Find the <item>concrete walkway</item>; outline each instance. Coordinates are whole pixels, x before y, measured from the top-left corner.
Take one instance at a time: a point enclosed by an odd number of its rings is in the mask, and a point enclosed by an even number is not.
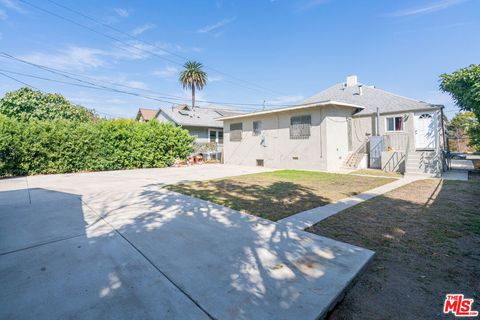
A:
[[[468,180],[469,175],[468,170],[449,170],[447,171],[442,173],[442,174],[441,178],[447,180],[465,181],[469,181]]]
[[[422,178],[412,177],[403,178],[390,183],[351,197],[340,200],[336,202],[319,207],[304,211],[277,221],[277,223],[281,224],[287,227],[299,230],[303,230],[341,211],[356,205],[360,203],[398,188]]]
[[[45,176],[0,180],[0,319],[280,319],[314,319],[324,316],[373,256],[372,251],[304,232],[204,201],[161,189],[162,184],[189,180],[208,179],[261,171],[265,169],[228,166],[205,165],[188,168],[175,168]]]

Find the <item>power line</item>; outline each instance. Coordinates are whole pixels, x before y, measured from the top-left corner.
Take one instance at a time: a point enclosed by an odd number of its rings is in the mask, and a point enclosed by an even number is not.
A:
[[[7,78],[8,78],[28,87],[36,90],[41,92],[45,94],[49,94],[48,93],[36,87],[18,79],[14,77],[8,75],[1,71],[0,70],[0,75],[2,75]],[[115,118],[120,118],[121,116],[109,114],[104,112],[96,111],[98,110],[93,110],[94,113],[102,114]]]
[[[119,93],[124,93],[126,91],[97,84],[93,82],[87,81],[77,78],[78,76],[83,77],[87,77],[82,75],[70,76],[76,74],[69,72],[63,71],[38,64],[21,59],[0,50],[0,56],[9,59],[18,61],[58,75],[83,83],[80,87],[96,89],[102,89]],[[128,92],[128,94],[144,97],[153,97],[160,102],[178,104],[178,101],[189,101],[189,99],[175,96],[163,96],[159,95],[153,96],[143,96],[136,93]],[[243,109],[247,109],[250,107],[256,107],[257,110],[261,104],[249,103],[242,103],[218,101],[200,100],[196,101],[207,103],[240,107],[240,105]],[[19,73],[19,75],[34,77],[48,81],[52,81],[72,85],[78,85],[74,83],[40,77],[32,75]],[[157,93],[151,90],[140,89],[106,81],[99,81],[104,82],[119,86],[121,86],[136,90],[140,90]],[[272,105],[269,106],[287,106],[285,105]],[[178,100],[176,101],[171,101],[166,99]],[[10,73],[14,71],[6,71]],[[214,108],[218,110],[222,108]]]
[[[23,82],[13,77],[6,75],[5,72],[13,74],[42,80],[52,82],[70,85],[85,88],[107,91],[124,94],[151,100],[168,103],[175,104],[179,104],[174,101],[172,101],[156,98],[158,97],[144,95],[133,92],[130,92],[113,88],[104,87],[100,87],[85,85],[54,79],[24,73],[18,72],[2,69],[0,69],[1,74],[13,80],[21,83],[25,85],[36,89],[43,92],[43,91],[30,85],[30,84]],[[232,109],[227,109],[206,107],[202,107],[202,109],[223,110],[230,110]],[[251,109],[245,111],[255,111],[259,109]]]
[[[41,90],[24,82],[20,80],[5,74],[6,73],[0,72],[1,75],[24,85],[28,87],[30,87],[36,90],[41,91]]]
[[[66,21],[80,27],[118,42],[137,51],[142,51],[150,54],[158,58],[171,62],[171,63],[183,66],[183,64],[168,58],[153,51],[142,48],[135,47],[129,43],[110,35],[87,26],[76,21],[31,3],[25,0],[18,0],[36,9]],[[83,17],[109,28],[124,35],[159,49],[174,56],[180,57],[183,59],[187,59],[187,58],[171,52],[154,44],[144,41],[137,37],[133,36],[107,24],[101,22],[93,18],[75,10],[49,0],[51,2],[58,6],[82,16]],[[235,84],[245,88],[258,91],[255,87],[263,89],[259,91],[266,92],[267,91],[278,93],[274,91],[235,77],[231,75],[206,66],[209,69],[222,74],[238,81],[248,83],[256,87]],[[116,45],[113,45],[123,50],[133,53],[124,47]]]

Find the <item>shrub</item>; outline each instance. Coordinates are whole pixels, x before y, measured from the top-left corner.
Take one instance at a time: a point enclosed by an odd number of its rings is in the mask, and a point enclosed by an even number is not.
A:
[[[85,122],[91,121],[96,118],[94,111],[72,103],[59,94],[53,93],[45,93],[26,87],[14,91],[6,93],[4,97],[0,100],[0,114],[19,120],[28,120],[32,119],[47,120],[64,119]]]
[[[4,116],[0,116],[0,176],[7,176],[88,171],[159,167],[170,166],[177,158],[184,159],[192,152],[194,138],[189,135],[187,131],[179,127],[154,121],[146,123],[142,123],[131,120],[100,120],[93,122],[79,122],[60,119],[47,121],[43,120],[18,121]]]

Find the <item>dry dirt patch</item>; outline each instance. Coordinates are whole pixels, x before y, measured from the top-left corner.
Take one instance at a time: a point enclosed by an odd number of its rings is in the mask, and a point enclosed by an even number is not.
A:
[[[442,181],[430,179],[413,183],[353,207],[311,227],[307,231],[370,249],[376,251],[376,255],[364,274],[332,313],[329,319],[432,319],[447,318],[442,313],[443,301],[446,293],[462,293],[477,301],[475,308],[480,309],[478,301],[480,292],[480,212],[479,207],[480,181],[470,182]]]

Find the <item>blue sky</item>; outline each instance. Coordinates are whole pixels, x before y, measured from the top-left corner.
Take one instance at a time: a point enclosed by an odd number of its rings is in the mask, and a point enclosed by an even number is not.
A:
[[[177,79],[186,57],[204,63],[210,80],[207,86],[199,95],[200,100],[236,103],[292,104],[345,79],[347,75],[356,74],[361,82],[402,95],[446,106],[447,115],[451,117],[457,110],[448,96],[438,91],[438,76],[480,61],[480,0],[376,1],[339,0],[163,1],[92,1],[54,0],[67,7],[94,18],[94,22],[45,0],[25,0],[36,6],[108,35],[115,40],[70,23],[19,0],[0,0],[0,50],[22,59],[68,72],[83,79],[102,81],[106,87],[112,82],[134,88],[116,87],[145,95],[173,96],[188,102],[191,93],[183,91]],[[133,117],[138,107],[168,106],[171,100],[160,102],[123,94],[55,83],[11,73],[6,74],[45,91],[61,93],[75,102],[111,115]],[[0,69],[64,81],[75,81],[11,60],[0,58]],[[0,75],[0,95],[20,87],[19,83]],[[147,42],[142,42],[115,32],[101,23],[113,27]]]

